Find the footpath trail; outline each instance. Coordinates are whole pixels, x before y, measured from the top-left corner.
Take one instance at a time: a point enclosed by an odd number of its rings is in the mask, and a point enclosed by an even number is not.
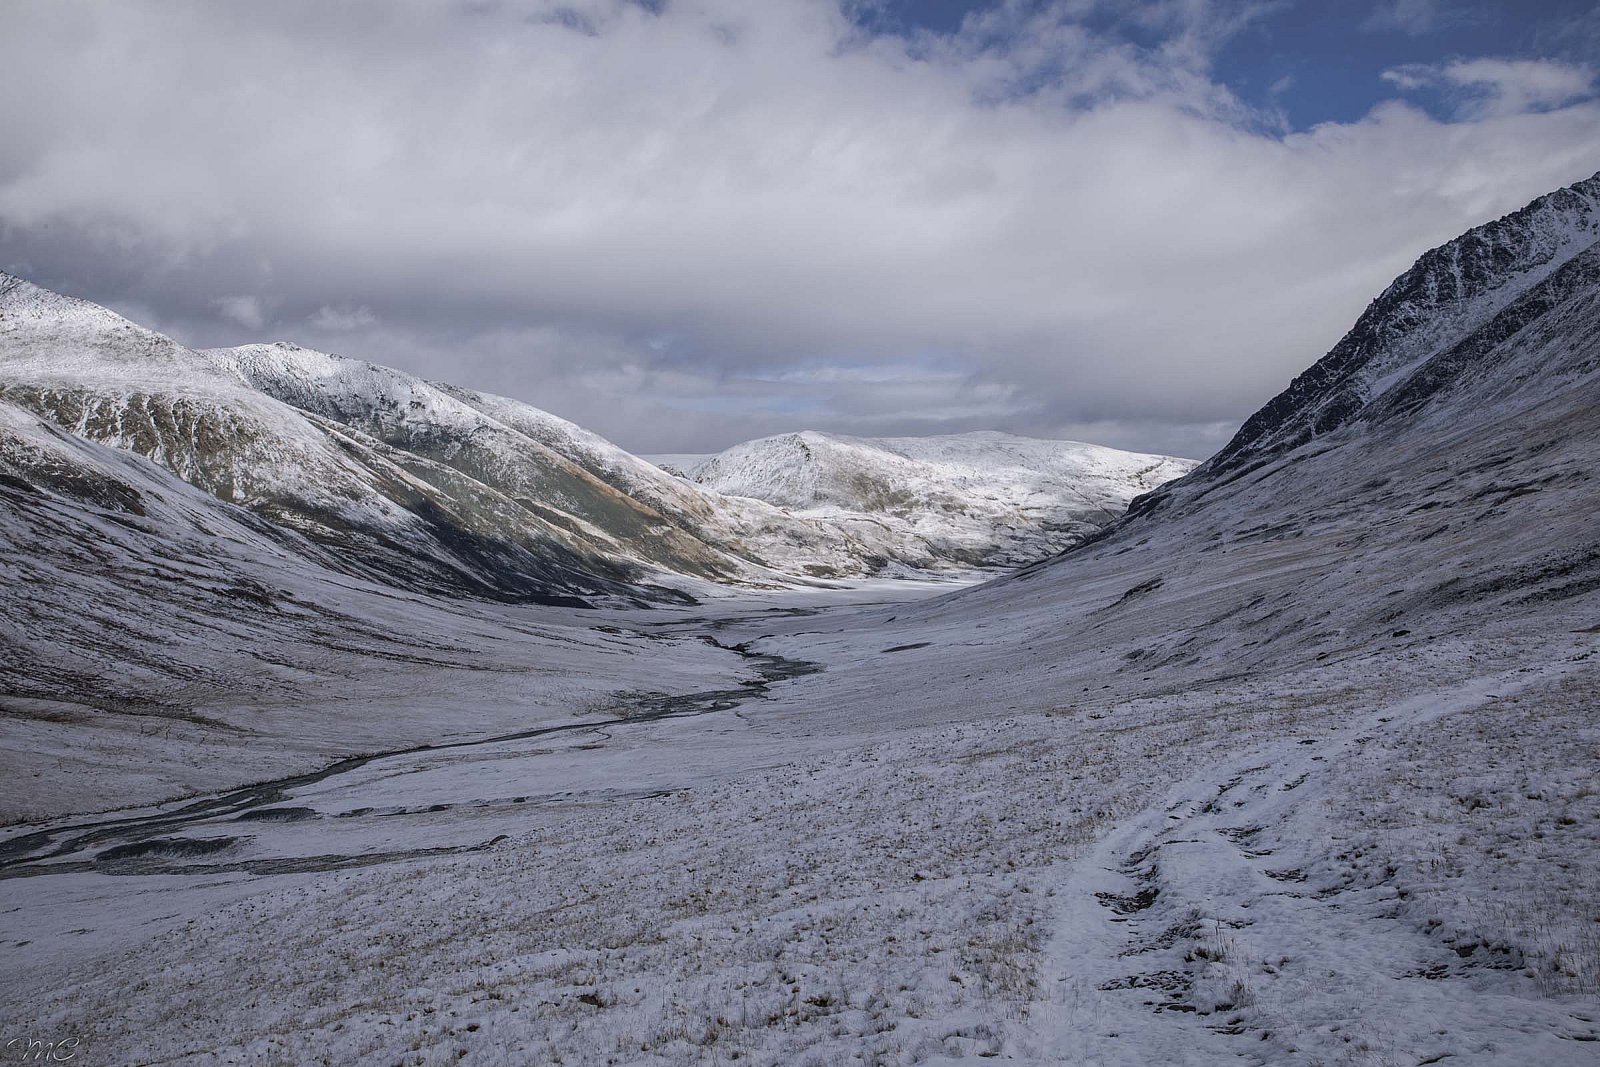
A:
[[[1350,786],[1353,760],[1386,732],[1419,727],[1560,678],[1570,664],[1475,677],[1458,686],[1364,712],[1340,729],[1245,746],[1240,756],[1196,774],[1101,839],[1059,887],[1056,929],[1044,960],[1047,1001],[1034,1013],[1034,1032],[1017,1051],[1022,1058],[1050,1064],[1323,1063],[1425,1064],[1438,1062],[1593,1063],[1600,1054],[1600,1014],[1575,1009],[1570,1002],[1507,997],[1495,984],[1474,981],[1473,964],[1402,915],[1393,869],[1360,872],[1344,883],[1312,875],[1330,847],[1329,803]],[[1470,1048],[1456,1037],[1471,1032]]]

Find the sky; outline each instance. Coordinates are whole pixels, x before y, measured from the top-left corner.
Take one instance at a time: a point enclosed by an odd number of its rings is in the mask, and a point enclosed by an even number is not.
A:
[[[1202,458],[1345,332],[1365,305],[1423,251],[1600,168],[1600,8],[1583,2],[1216,0],[344,0],[101,2],[11,0],[0,8],[0,269],[108,306],[197,348],[282,339],[521,399],[644,453],[710,452],[748,438],[806,428],[877,436],[999,430]]]

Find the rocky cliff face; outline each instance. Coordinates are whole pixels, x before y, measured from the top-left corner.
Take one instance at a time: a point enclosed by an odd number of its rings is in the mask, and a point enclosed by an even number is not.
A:
[[[1347,335],[1324,357],[1246,421],[1230,442],[1204,467],[1215,475],[1299,446],[1363,418],[1416,409],[1477,358],[1584,283],[1592,268],[1586,255],[1600,237],[1600,179],[1599,175],[1541,197],[1517,212],[1477,228],[1425,254],[1370,305]]]

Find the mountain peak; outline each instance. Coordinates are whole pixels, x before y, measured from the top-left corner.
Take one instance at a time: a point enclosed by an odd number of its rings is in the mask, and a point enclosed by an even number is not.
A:
[[[939,547],[940,553],[973,563],[1021,563],[1070,546],[1121,514],[1130,499],[1188,471],[1189,461],[1067,441],[1040,440],[991,431],[922,437],[868,438],[806,430],[754,440],[730,448],[695,465],[691,475],[696,483],[732,497],[752,498],[808,516],[833,519],[843,515],[860,517],[879,529],[902,529]]]
[[[87,328],[98,330],[119,328],[146,331],[106,308],[82,299],[65,295],[46,288],[15,275],[0,270],[0,326],[27,326],[46,322],[58,329]]]

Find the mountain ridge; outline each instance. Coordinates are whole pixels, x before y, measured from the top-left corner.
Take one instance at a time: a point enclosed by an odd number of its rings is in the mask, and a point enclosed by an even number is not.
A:
[[[684,476],[723,495],[755,498],[810,517],[855,515],[929,539],[944,553],[985,565],[1025,563],[1075,543],[1122,514],[1131,496],[1187,472],[1195,464],[1175,457],[1131,452],[1081,442],[1037,439],[993,431],[919,437],[865,437],[805,430],[743,442],[691,465]]]
[[[1453,336],[1461,338],[1479,328],[1600,239],[1600,173],[1537,198],[1524,207],[1427,251],[1370,303],[1349,332],[1324,356],[1250,417],[1206,466],[1216,472],[1240,465],[1259,453],[1288,449],[1347,424],[1370,403],[1414,373]]]
[[[143,455],[220,499],[244,506],[316,543],[318,564],[424,592],[572,605],[608,598],[631,603],[684,601],[723,588],[774,586],[850,577],[999,566],[1035,559],[1093,528],[1092,521],[1032,537],[1007,531],[1001,547],[967,529],[955,536],[931,519],[918,526],[845,509],[829,514],[805,514],[680,480],[570,422],[521,402],[286,343],[196,351],[96,305],[0,275],[0,398],[33,411],[82,437]],[[1114,511],[1144,484],[1132,481],[1110,493]],[[1022,522],[1033,530],[1050,525],[1043,512]]]

